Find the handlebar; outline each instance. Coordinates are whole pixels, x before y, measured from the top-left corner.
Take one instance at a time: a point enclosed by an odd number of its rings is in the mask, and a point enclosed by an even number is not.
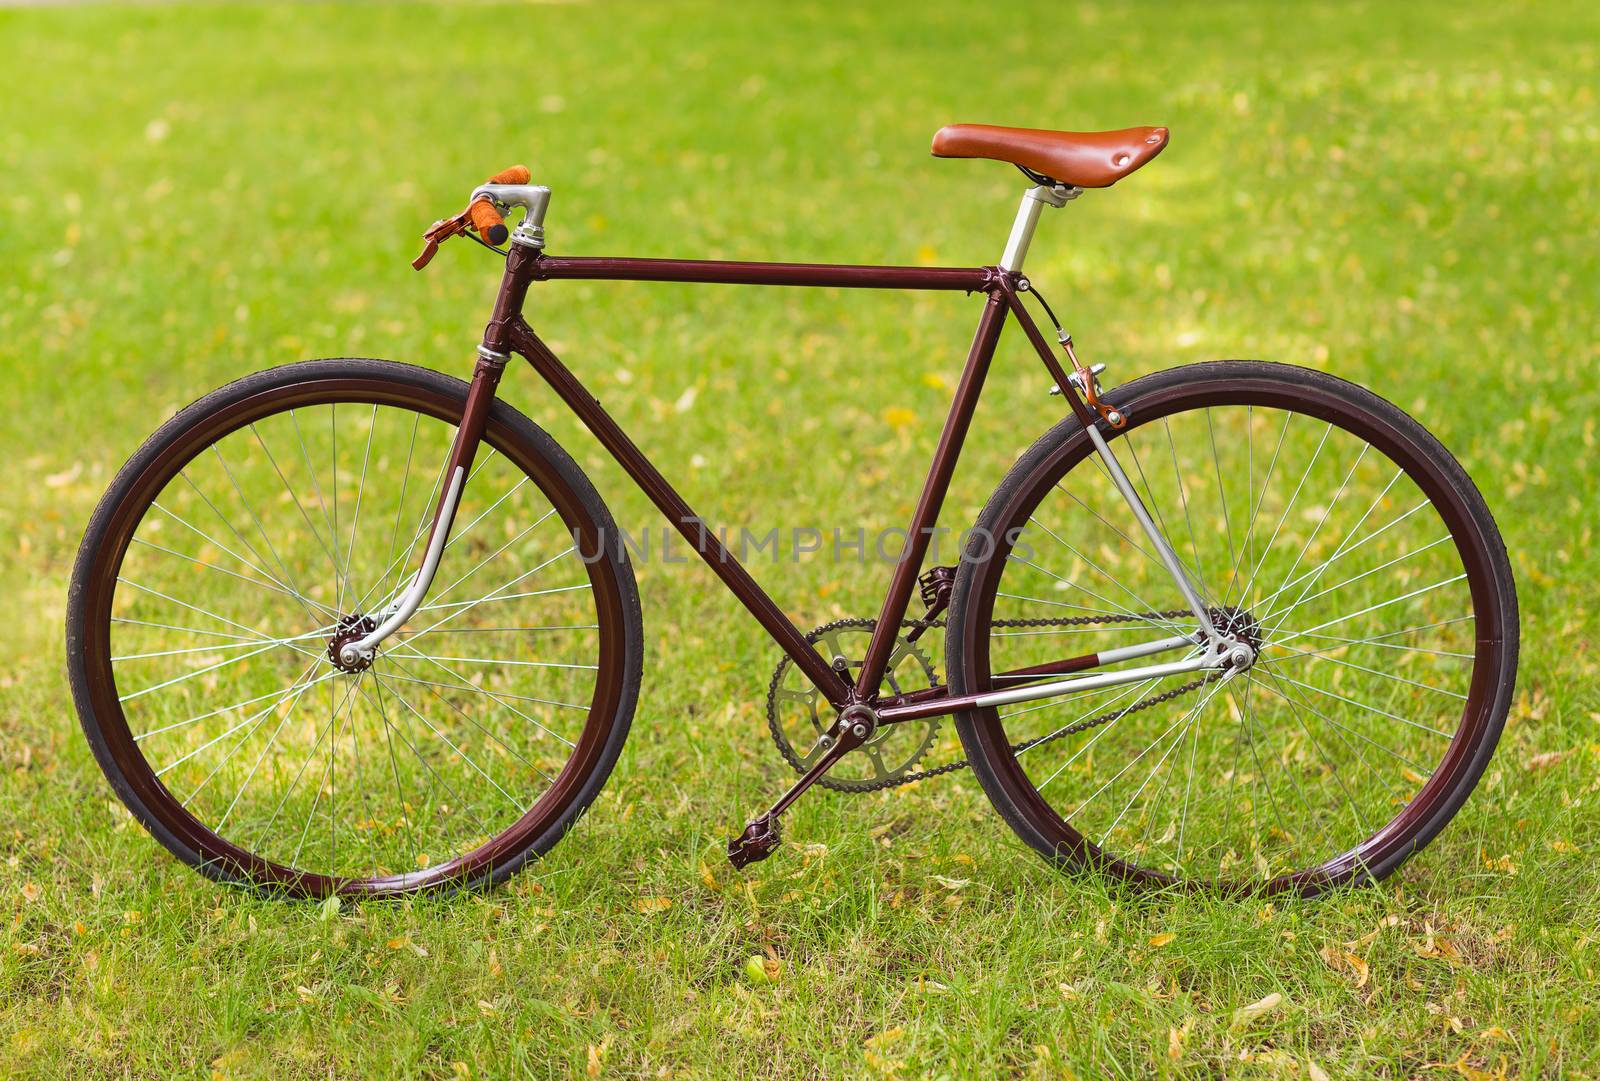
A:
[[[530,221],[536,231],[542,221],[543,209],[549,194],[547,188],[523,188],[531,180],[531,172],[526,165],[514,165],[495,174],[475,193],[465,210],[453,217],[436,222],[424,235],[427,247],[413,262],[414,269],[421,270],[432,258],[441,242],[471,226],[487,244],[497,247],[509,239],[510,233],[496,203],[524,206],[532,214],[537,208],[537,216]]]
[[[509,231],[497,209],[486,197],[478,197],[468,207],[468,216],[472,225],[483,239],[496,247],[506,242],[509,236]],[[490,177],[486,184],[527,184],[531,178],[531,171],[525,165],[514,165]]]

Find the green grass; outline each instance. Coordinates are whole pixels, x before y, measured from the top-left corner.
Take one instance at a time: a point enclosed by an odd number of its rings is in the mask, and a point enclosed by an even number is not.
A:
[[[162,7],[0,10],[0,364],[18,401],[4,419],[0,585],[12,603],[0,739],[0,1072],[46,1077],[605,1076],[1304,1076],[1595,1075],[1599,715],[1594,508],[1600,271],[1600,21],[1584,4],[1333,6],[792,5],[765,11],[599,3],[522,7]],[[1522,591],[1525,647],[1518,700],[1485,781],[1451,828],[1385,886],[1303,904],[1136,897],[1048,869],[1012,839],[968,776],[880,796],[812,795],[795,810],[783,854],[739,879],[720,860],[723,837],[788,780],[759,715],[775,652],[704,568],[655,563],[639,568],[648,635],[645,693],[623,761],[588,819],[540,865],[491,895],[328,910],[221,890],[171,859],[122,811],[82,742],[62,675],[61,628],[69,563],[95,500],[140,439],[187,400],[252,369],[310,356],[381,355],[464,374],[494,286],[495,265],[470,245],[450,245],[422,276],[408,268],[418,233],[492,169],[525,159],[556,193],[548,229],[556,252],[971,264],[994,259],[1015,204],[1016,177],[1002,165],[929,160],[930,133],[952,119],[1070,128],[1170,124],[1173,146],[1137,177],[1046,219],[1029,266],[1092,359],[1119,381],[1185,361],[1232,355],[1295,361],[1355,378],[1414,413],[1464,461],[1502,524]],[[712,522],[888,528],[906,520],[978,305],[950,296],[577,284],[536,289],[532,311],[541,329]],[[1008,332],[948,506],[946,524],[966,526],[1010,462],[1060,411],[1018,335]],[[884,571],[815,561],[761,567],[760,576],[802,625],[873,613]],[[651,524],[650,508],[533,378],[516,371],[503,394],[571,448],[626,526]],[[755,953],[782,959],[775,984],[751,984],[742,969]],[[1272,995],[1279,1005],[1250,1021],[1234,1011]]]

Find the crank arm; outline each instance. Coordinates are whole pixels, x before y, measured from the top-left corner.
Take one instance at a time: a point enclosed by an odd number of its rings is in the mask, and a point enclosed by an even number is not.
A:
[[[821,756],[770,809],[750,820],[741,834],[728,842],[727,852],[730,863],[738,870],[771,856],[780,843],[779,817],[845,755],[870,739],[875,729],[875,719],[865,707],[849,707],[841,713],[840,717],[825,735],[832,741]]]

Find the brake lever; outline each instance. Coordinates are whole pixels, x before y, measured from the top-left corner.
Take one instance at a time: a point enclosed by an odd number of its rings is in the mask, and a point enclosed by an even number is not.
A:
[[[425,246],[422,252],[412,262],[413,269],[420,271],[430,263],[443,241],[464,231],[468,221],[468,211],[464,210],[456,216],[437,221],[423,235]]]

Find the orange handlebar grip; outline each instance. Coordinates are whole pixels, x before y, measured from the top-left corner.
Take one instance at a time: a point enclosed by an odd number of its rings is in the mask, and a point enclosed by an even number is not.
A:
[[[528,167],[524,165],[514,165],[490,177],[487,183],[494,184],[527,184],[531,178],[531,173]]]
[[[468,216],[473,226],[484,240],[496,246],[505,243],[509,236],[509,231],[501,216],[487,198],[481,198],[474,201],[468,209]]]

